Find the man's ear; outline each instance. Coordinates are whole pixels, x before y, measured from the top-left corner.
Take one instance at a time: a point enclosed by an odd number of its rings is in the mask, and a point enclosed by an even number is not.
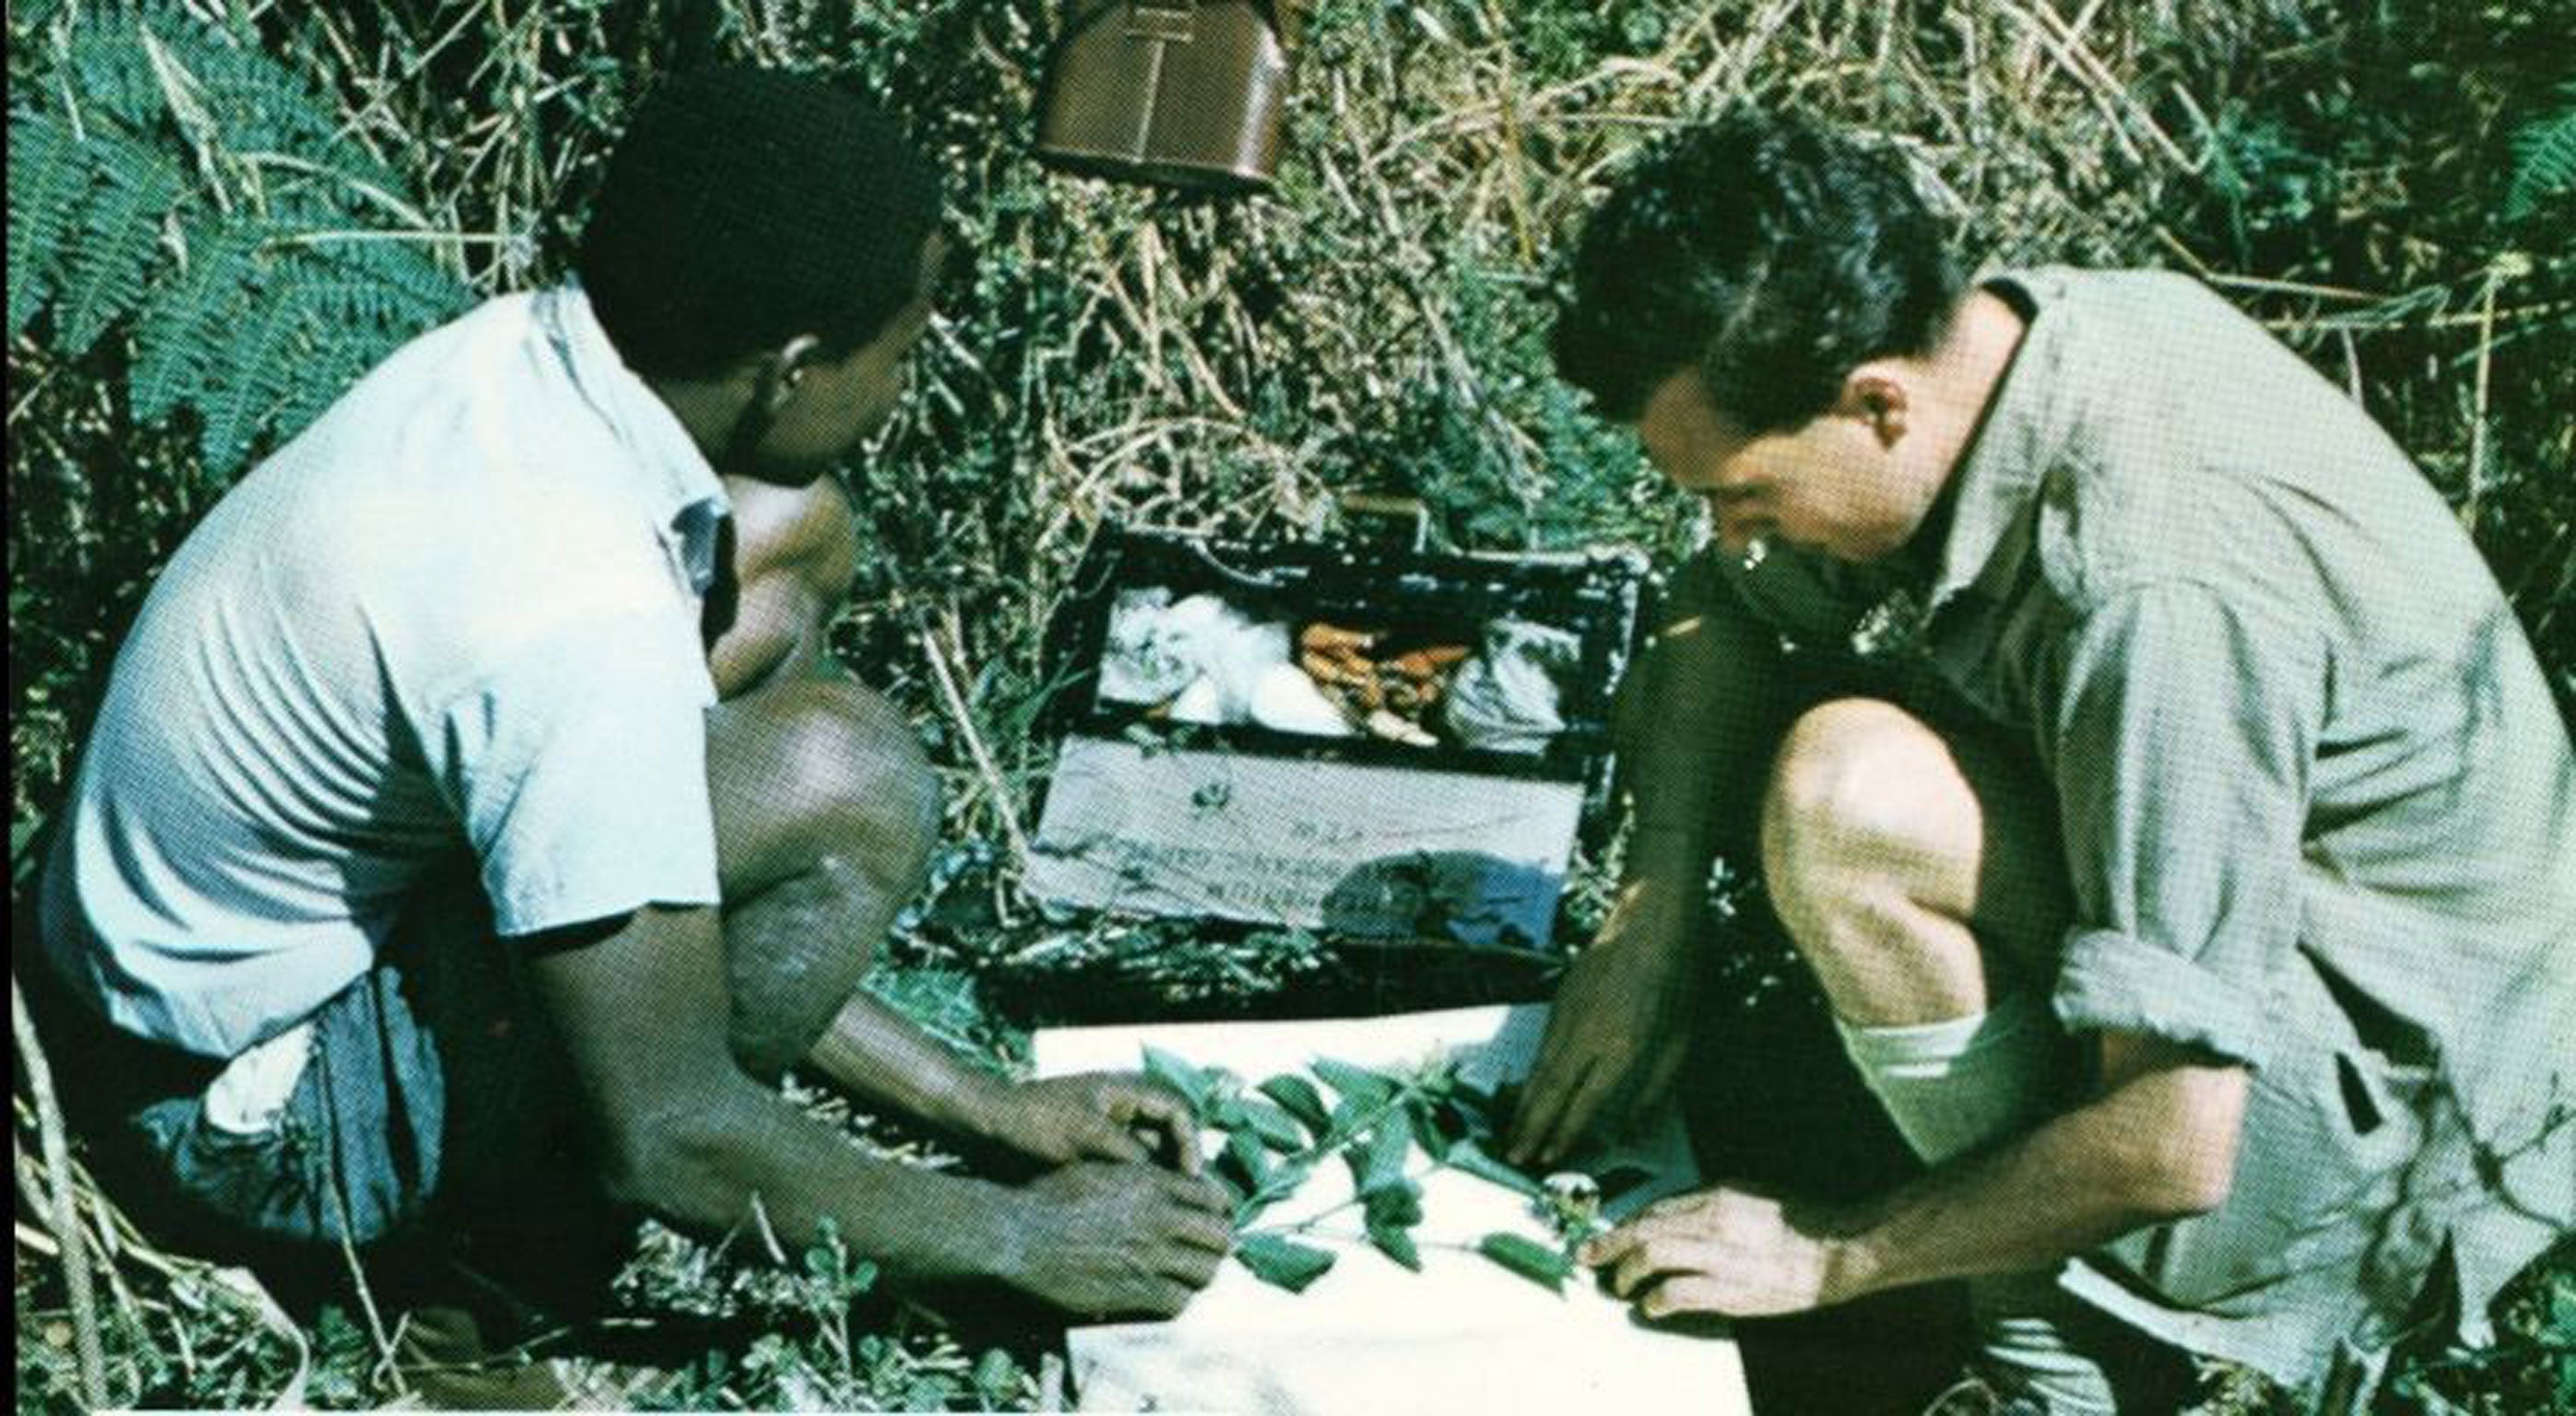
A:
[[[1883,447],[1893,447],[1904,436],[1910,425],[1912,389],[1886,363],[1874,362],[1859,366],[1846,376],[1836,412],[1865,421]]]
[[[756,395],[768,412],[775,414],[783,406],[801,380],[806,368],[816,361],[820,338],[811,333],[795,336],[774,350],[760,357]]]

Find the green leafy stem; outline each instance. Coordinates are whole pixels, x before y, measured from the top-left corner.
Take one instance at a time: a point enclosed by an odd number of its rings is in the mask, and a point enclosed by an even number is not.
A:
[[[1334,1266],[1335,1252],[1299,1240],[1326,1222],[1358,1209],[1369,1244],[1398,1264],[1419,1272],[1423,1243],[1413,1232],[1423,1218],[1421,1183],[1409,1172],[1417,1150],[1437,1168],[1457,1169],[1520,1193],[1558,1235],[1554,1245],[1509,1232],[1489,1233],[1472,1245],[1431,1243],[1431,1247],[1477,1252],[1524,1278],[1558,1291],[1576,1270],[1575,1248],[1601,1227],[1598,1204],[1646,1178],[1643,1171],[1622,1170],[1599,1177],[1559,1177],[1544,1182],[1498,1159],[1488,1145],[1508,1108],[1505,1095],[1473,1086],[1445,1059],[1404,1076],[1326,1057],[1309,1064],[1314,1078],[1284,1072],[1247,1089],[1231,1073],[1199,1067],[1162,1049],[1144,1048],[1144,1070],[1188,1098],[1203,1121],[1227,1138],[1210,1168],[1234,1199],[1235,1258],[1263,1281],[1294,1291],[1304,1290]],[[1256,1227],[1261,1214],[1298,1191],[1318,1168],[1338,1158],[1353,1170],[1354,1198],[1293,1223]]]

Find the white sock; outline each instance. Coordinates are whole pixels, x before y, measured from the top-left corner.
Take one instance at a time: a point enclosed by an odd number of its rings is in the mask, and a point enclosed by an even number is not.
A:
[[[1927,1164],[1937,1165],[1999,1137],[2026,1129],[2042,1110],[2050,1078],[2047,1065],[2058,1036],[2036,999],[2017,994],[1981,1014],[1922,1025],[1864,1026],[1835,1020],[1846,1050],[1906,1141]]]
[[[1922,1025],[1864,1026],[1835,1020],[1847,1051],[1909,1145],[1928,1164],[1936,1165],[2008,1135],[2027,1130],[2044,1112],[2053,1081],[2049,1067],[2060,1038],[2038,1000],[2026,994],[2003,999],[1983,1014]],[[2059,1319],[2076,1305],[2044,1271],[1972,1279],[1969,1294],[1986,1356],[1998,1379],[2017,1394],[2042,1400],[2050,1413],[2113,1413],[2117,1404],[2101,1366],[2067,1343]]]

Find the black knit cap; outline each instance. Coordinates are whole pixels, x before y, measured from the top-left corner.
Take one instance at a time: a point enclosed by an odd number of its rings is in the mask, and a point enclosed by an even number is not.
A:
[[[818,77],[746,66],[700,69],[668,79],[648,96],[613,153],[579,251],[577,270],[603,328],[631,367],[650,377],[704,377],[803,333],[821,336],[826,354],[841,355],[873,339],[918,292],[921,251],[938,224],[939,172],[882,112]]]

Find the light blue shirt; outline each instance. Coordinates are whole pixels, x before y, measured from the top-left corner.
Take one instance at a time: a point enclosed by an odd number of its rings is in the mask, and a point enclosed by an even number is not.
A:
[[[221,500],[161,574],[116,662],[46,882],[46,942],[69,979],[126,1029],[200,1053],[226,1057],[299,1021],[367,970],[424,872],[470,848],[502,935],[520,935],[612,916],[649,904],[704,906],[719,900],[703,719],[715,697],[698,628],[726,503],[720,480],[671,411],[622,363],[577,288],[499,298],[405,346]]]

